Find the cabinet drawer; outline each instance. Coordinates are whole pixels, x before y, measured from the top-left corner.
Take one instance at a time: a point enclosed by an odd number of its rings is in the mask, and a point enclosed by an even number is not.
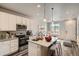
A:
[[[18,47],[18,44],[11,44],[11,47]]]
[[[11,45],[18,45],[18,40],[17,42],[15,41],[16,42],[11,42]]]
[[[11,42],[18,42],[18,38],[16,39],[11,40]]]
[[[15,47],[11,47],[11,50],[15,50],[18,49],[18,46],[13,46]]]
[[[11,45],[18,45],[18,39],[13,39],[15,40],[11,40]]]
[[[11,44],[11,47],[18,47],[18,44]]]

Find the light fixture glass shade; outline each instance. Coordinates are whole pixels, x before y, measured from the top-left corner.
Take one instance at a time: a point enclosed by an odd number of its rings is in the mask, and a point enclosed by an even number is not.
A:
[[[47,21],[45,17],[43,20],[45,23]]]

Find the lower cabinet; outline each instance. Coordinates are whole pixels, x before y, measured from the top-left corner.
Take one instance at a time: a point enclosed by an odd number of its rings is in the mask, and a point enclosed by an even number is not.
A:
[[[3,55],[8,55],[17,51],[18,49],[18,39],[12,39],[14,40],[4,41],[0,42],[0,56]]]
[[[17,51],[18,49],[18,40],[11,40],[11,42],[10,53],[13,53]]]
[[[6,41],[4,42],[0,42],[0,55],[4,55],[9,54],[10,50],[10,41]]]
[[[31,56],[40,56],[41,54],[41,48],[39,47],[42,47],[38,45],[33,43],[29,42],[28,49],[28,55]]]

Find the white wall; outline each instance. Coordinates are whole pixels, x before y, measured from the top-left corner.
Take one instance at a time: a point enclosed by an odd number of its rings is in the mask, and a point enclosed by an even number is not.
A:
[[[61,39],[70,40],[76,40],[76,33],[77,35],[76,30],[76,19],[69,19],[66,21],[59,22],[60,24],[60,35],[61,33],[60,37]]]
[[[78,15],[77,22],[77,42],[79,46],[79,17]]]

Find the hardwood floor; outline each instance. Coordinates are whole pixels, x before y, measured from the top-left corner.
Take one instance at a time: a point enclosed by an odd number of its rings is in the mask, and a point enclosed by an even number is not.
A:
[[[9,56],[28,56],[28,49],[25,49],[25,50],[15,53]]]

